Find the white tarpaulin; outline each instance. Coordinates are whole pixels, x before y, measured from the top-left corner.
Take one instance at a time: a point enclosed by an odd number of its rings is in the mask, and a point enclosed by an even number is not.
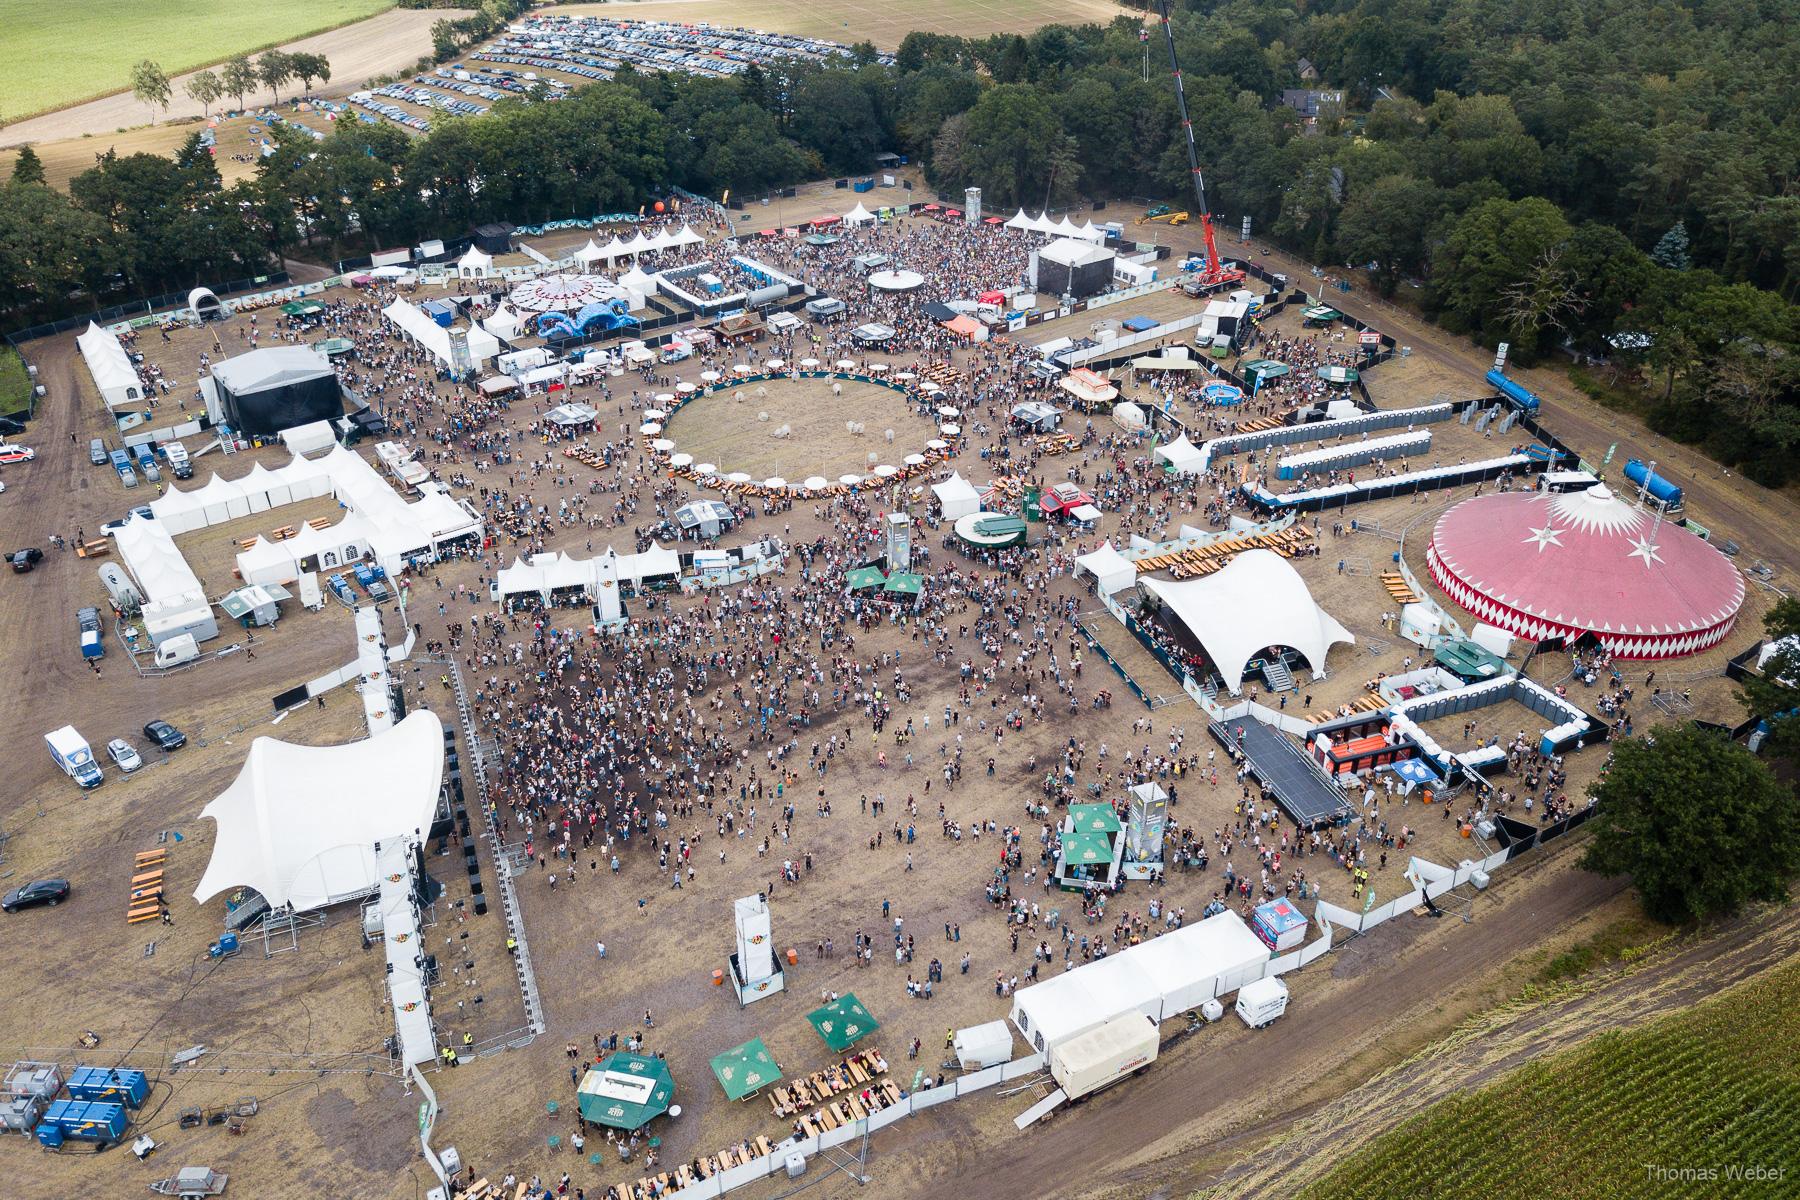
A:
[[[305,911],[343,902],[374,890],[380,881],[375,843],[428,829],[436,803],[444,766],[442,723],[430,710],[417,709],[390,730],[359,742],[333,747],[300,746],[265,737],[255,738],[236,781],[201,812],[219,826],[211,859],[193,895],[198,904],[239,885],[254,888],[273,906]]]
[[[1170,614],[1193,634],[1233,694],[1239,693],[1247,662],[1268,646],[1285,646],[1297,650],[1317,676],[1323,673],[1328,649],[1336,643],[1355,643],[1355,636],[1315,603],[1304,580],[1288,561],[1271,550],[1253,549],[1238,554],[1224,567],[1206,578],[1176,582],[1144,577],[1139,586],[1166,605]]]

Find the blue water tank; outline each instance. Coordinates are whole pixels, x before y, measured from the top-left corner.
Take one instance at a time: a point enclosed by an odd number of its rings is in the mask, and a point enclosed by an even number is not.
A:
[[[1626,463],[1624,471],[1626,479],[1637,486],[1645,488],[1649,495],[1668,508],[1681,507],[1683,497],[1682,489],[1660,475],[1650,473],[1647,465],[1640,460],[1632,459]]]
[[[1534,393],[1506,377],[1498,370],[1490,370],[1485,377],[1486,382],[1496,388],[1502,396],[1526,412],[1531,413],[1537,412],[1541,406],[1541,400]]]

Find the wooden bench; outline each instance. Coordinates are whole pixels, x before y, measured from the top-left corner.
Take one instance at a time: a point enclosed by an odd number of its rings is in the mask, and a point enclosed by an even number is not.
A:
[[[166,857],[166,850],[159,848],[153,850],[137,852],[134,857],[134,864],[138,870],[162,866]]]
[[[313,530],[321,531],[329,527],[330,523],[330,519],[323,517],[309,519],[308,524]]]
[[[158,904],[153,903],[128,909],[128,924],[136,924],[157,919],[160,913],[160,908]]]
[[[103,538],[80,544],[76,547],[78,558],[88,558],[109,555],[111,550],[111,541]]]
[[[151,884],[160,884],[163,878],[163,871],[160,867],[152,870],[145,871],[133,877],[130,882],[134,888]]]
[[[297,536],[297,528],[292,525],[287,525],[274,530],[271,535],[272,540],[278,541],[291,539]]]

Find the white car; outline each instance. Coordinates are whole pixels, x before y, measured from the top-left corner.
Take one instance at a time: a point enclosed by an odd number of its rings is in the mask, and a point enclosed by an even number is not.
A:
[[[131,744],[121,738],[115,738],[109,742],[107,748],[109,756],[124,773],[132,773],[143,765],[139,754]]]
[[[0,464],[9,464],[30,461],[35,458],[35,450],[29,447],[13,444],[0,443]]]

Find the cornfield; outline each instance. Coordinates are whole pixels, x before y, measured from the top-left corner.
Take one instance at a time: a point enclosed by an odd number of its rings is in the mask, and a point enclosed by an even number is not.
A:
[[[1299,1193],[1302,1200],[1397,1200],[1480,1195],[1488,1200],[1665,1196],[1677,1192],[1714,1196],[1800,1194],[1800,1002],[1800,963],[1790,963],[1711,1000],[1630,1031],[1608,1033],[1514,1071],[1480,1090],[1446,1099],[1378,1138]]]

